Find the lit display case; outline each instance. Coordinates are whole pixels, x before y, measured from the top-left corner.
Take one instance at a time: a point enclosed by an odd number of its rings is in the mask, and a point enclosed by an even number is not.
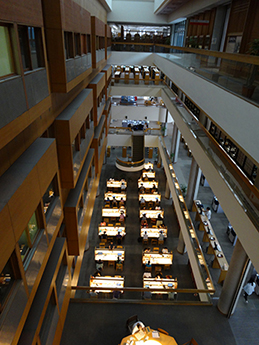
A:
[[[126,209],[124,208],[103,208],[102,211],[102,216],[105,217],[120,217],[121,212],[123,212],[125,217],[126,215]]]
[[[109,200],[112,200],[114,196],[116,200],[119,201],[120,201],[122,197],[123,201],[126,201],[126,193],[118,193],[106,192],[104,196],[105,200],[108,198],[109,198]]]
[[[107,226],[99,226],[98,231],[99,236],[100,236],[106,232],[107,236],[111,237],[115,237],[118,233],[119,232],[123,238],[126,234],[125,227]]]
[[[139,210],[139,217],[142,218],[145,213],[146,217],[147,218],[158,218],[158,215],[161,215],[162,219],[164,216],[164,210],[162,209],[158,210]]]
[[[155,278],[143,278],[143,288],[144,288],[148,287],[150,290],[155,289],[161,289],[161,291],[152,291],[153,294],[168,294],[168,290],[167,292],[166,289],[177,289],[178,285],[177,278],[173,279],[169,279],[163,278],[159,279]]]
[[[155,202],[157,198],[160,203],[161,199],[161,194],[157,193],[152,193],[154,194],[139,194],[139,200],[143,197],[146,202],[151,201]]]
[[[140,236],[143,237],[146,231],[147,233],[149,238],[158,238],[161,230],[165,238],[167,238],[167,230],[166,226],[165,228],[151,227],[153,228],[141,228],[140,231]]]
[[[142,262],[145,266],[149,261],[151,265],[172,265],[173,259],[173,254],[171,253],[157,253],[153,252],[145,253],[143,251],[142,258]]]
[[[124,277],[118,276],[99,276],[95,277],[91,276],[90,279],[90,287],[94,288],[98,287],[105,288],[107,287],[107,290],[95,290],[95,292],[100,293],[100,292],[107,293],[113,292],[113,288],[123,288],[124,286]]]
[[[141,179],[139,179],[138,182],[138,188],[140,188],[143,183],[143,187],[146,188],[152,189],[155,184],[156,189],[157,187],[158,189],[158,182],[156,181],[144,181]]]
[[[116,248],[112,250],[111,250],[107,248],[95,248],[95,260],[110,261],[117,261],[118,257],[119,257],[121,261],[124,261],[125,255],[125,249],[123,248]]]

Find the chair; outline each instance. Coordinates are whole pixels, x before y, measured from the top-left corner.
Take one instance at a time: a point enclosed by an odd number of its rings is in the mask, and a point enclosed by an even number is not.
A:
[[[152,272],[152,266],[148,267],[146,265],[145,270],[145,272]]]
[[[143,244],[147,245],[149,241],[148,239],[144,239],[143,237],[142,241],[142,245]]]
[[[119,245],[115,248],[119,249],[123,249],[123,246]]]
[[[160,266],[155,266],[155,274],[159,272],[162,272],[162,267]]]
[[[105,242],[101,242],[99,245],[99,248],[105,248]]]
[[[158,242],[156,238],[152,238],[151,241],[151,245],[155,245],[159,243]]]
[[[109,218],[104,218],[104,222],[106,222],[106,224],[109,223]]]
[[[116,271],[119,270],[121,270],[122,272],[123,268],[123,264],[121,263],[116,263]]]
[[[169,264],[165,264],[164,266],[164,270],[170,270],[170,266],[172,265]]]
[[[138,315],[134,315],[130,317],[129,317],[126,322],[126,327],[130,332],[131,334],[132,332],[133,326],[138,320],[139,322]]]
[[[161,333],[168,335],[170,334],[166,331],[160,328],[157,328],[157,330]]]
[[[156,225],[156,218],[151,218],[151,225]]]
[[[109,222],[108,227],[113,227],[113,225],[114,224],[110,223]]]
[[[108,261],[108,268],[110,266],[114,267],[115,263],[114,261]]]
[[[193,337],[191,340],[183,344],[184,345],[198,345],[198,344]]]
[[[120,227],[121,225],[121,223],[115,223],[115,226]]]
[[[158,238],[158,245],[163,245],[164,244],[164,240],[159,240]]]
[[[159,253],[159,247],[154,247],[153,250],[154,253]]]

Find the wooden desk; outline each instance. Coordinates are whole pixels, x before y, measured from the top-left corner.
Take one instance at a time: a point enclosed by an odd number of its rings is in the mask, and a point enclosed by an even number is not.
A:
[[[146,327],[146,334],[143,340],[144,341],[140,343],[137,339],[135,335],[130,335],[122,339],[120,345],[127,345],[127,341],[132,341],[132,342],[128,344],[135,345],[141,344],[146,345],[178,345],[174,338],[170,336],[159,332],[149,328],[150,327]],[[156,338],[152,336],[152,332],[159,333],[159,338]],[[149,340],[150,342],[147,341]]]
[[[154,227],[156,228],[141,228],[140,231],[140,236],[143,238],[145,232],[147,232],[149,238],[158,238],[160,234],[161,229],[162,230],[164,237],[167,238],[167,228],[160,228]]]
[[[107,248],[95,248],[95,260],[98,261],[99,259],[103,261],[117,261],[118,256],[120,256],[120,260],[123,261],[124,261],[125,255],[125,249],[118,249],[116,248],[112,250],[110,250]]]
[[[146,202],[151,201],[155,202],[157,198],[160,203],[161,199],[161,194],[160,194],[156,192],[157,193],[149,194],[139,194],[139,199],[140,201],[142,196]]]
[[[117,226],[99,226],[98,229],[98,233],[100,237],[105,231],[108,237],[114,237],[118,234],[118,230],[123,238],[126,234],[125,227]]]
[[[161,289],[161,291],[153,291],[152,294],[168,294],[168,290],[167,292],[166,289],[177,289],[178,285],[177,279],[171,279],[163,278],[159,279],[155,278],[145,278],[144,276],[143,281],[143,288],[148,287],[150,290],[155,289]]]
[[[164,211],[163,209],[157,210],[146,210],[142,209],[144,210],[139,210],[139,217],[142,218],[143,214],[146,214],[146,218],[158,218],[159,213],[163,219],[164,215]]]
[[[124,286],[124,277],[118,276],[98,276],[96,277],[90,276],[90,287],[94,287],[92,288],[99,287],[106,288],[107,286],[107,290],[95,290],[96,293],[101,293],[99,292],[105,293],[109,293],[113,292],[113,288],[123,288]]]
[[[138,188],[140,188],[143,183],[143,187],[146,188],[152,189],[154,184],[157,189],[158,187],[158,182],[156,181],[144,181],[141,179],[139,179],[138,182]]]
[[[146,175],[148,178],[153,178],[154,180],[155,176],[155,172],[153,171],[143,171],[142,174],[142,178],[143,180]]]
[[[144,164],[144,168],[145,170],[149,170],[150,168],[153,169],[153,163],[149,162],[145,163]]]
[[[107,187],[110,188],[121,188],[122,181],[114,180],[107,180]],[[127,182],[123,181],[126,187],[127,187]]]
[[[109,198],[111,202],[114,196],[116,200],[119,201],[120,201],[122,197],[123,201],[126,201],[126,193],[120,193],[106,192],[104,196],[105,200],[108,198]]]
[[[209,243],[209,248],[208,246],[207,254],[209,254],[214,255],[214,259],[213,261],[212,268],[219,268],[221,271],[218,281],[218,283],[220,283],[225,279],[229,266],[226,258],[222,250],[218,240],[210,222],[204,212],[203,208],[200,210],[196,203],[201,204],[201,200],[194,200],[192,211],[196,212],[196,216],[195,220],[200,221],[199,230],[204,232],[203,238],[203,242],[205,242]],[[218,250],[214,248],[216,242],[218,249]]]
[[[126,210],[123,206],[122,208],[103,208],[102,211],[102,217],[120,217],[121,212],[123,212],[125,217],[126,217]]]
[[[173,258],[173,254],[171,253],[167,253],[163,254],[161,253],[156,253],[152,252],[146,253],[143,252],[142,257],[142,264],[147,264],[149,260],[150,262],[150,264],[153,265],[172,265]]]

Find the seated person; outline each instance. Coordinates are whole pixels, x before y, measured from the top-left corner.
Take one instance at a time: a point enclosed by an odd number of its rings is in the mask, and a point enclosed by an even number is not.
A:
[[[163,278],[163,274],[160,272],[158,272],[155,277],[157,279],[162,279]]]
[[[156,226],[162,225],[164,222],[162,216],[161,218],[161,214],[159,214],[156,222]]]
[[[158,240],[160,241],[164,241],[164,235],[162,230],[160,230]]]
[[[102,260],[100,258],[96,263],[96,270],[98,271],[102,271],[103,269],[103,265],[104,265]]]
[[[119,207],[124,207],[125,205],[123,198],[122,197],[119,203]]]
[[[106,222],[104,221],[103,220],[100,224],[100,226],[106,226]]]
[[[160,203],[158,198],[156,198],[155,203],[156,208],[158,206],[160,206]]]
[[[112,205],[112,207],[117,207],[117,202],[115,196],[113,196]]]
[[[143,184],[142,182],[139,190],[139,191],[142,195],[143,194],[145,193],[145,189],[143,185]]]
[[[149,260],[145,265],[145,268],[149,268],[153,266],[151,264]]]
[[[145,333],[145,325],[140,321],[138,321],[133,325],[132,330],[132,334],[134,334],[138,332],[141,332],[142,330],[143,334],[144,337]]]
[[[143,239],[146,240],[148,240],[148,235],[146,230],[143,235]]]
[[[105,205],[110,205],[110,201],[108,196],[107,199],[105,201]]]
[[[168,253],[169,252],[167,247],[163,247],[165,248],[162,248],[162,253]]]
[[[151,250],[149,247],[144,249],[144,253],[149,253]],[[149,260],[148,263],[145,265],[149,264],[150,266],[147,267],[151,267],[150,262]]]
[[[108,248],[110,249],[108,250],[113,250],[114,249],[114,245],[113,242],[110,242]]]
[[[141,196],[140,202],[140,206],[141,205],[145,204],[145,198],[144,200],[143,196]]]
[[[122,241],[122,236],[120,232],[118,231],[117,235],[116,236],[117,244],[120,245]]]
[[[113,291],[113,299],[119,299],[121,294],[122,293],[118,290],[114,290],[116,291]]]
[[[153,184],[153,186],[151,190],[151,193],[153,193],[157,192],[157,188],[155,184]]]
[[[106,231],[104,231],[101,236],[101,239],[107,239],[107,235]]]
[[[98,270],[92,275],[94,277],[101,276],[101,272],[102,271]]]
[[[149,301],[152,297],[152,294],[150,290],[145,290],[147,291],[144,291],[143,295],[143,299],[148,299]],[[150,286],[145,286],[147,288]]]
[[[148,224],[147,220],[144,220],[141,224],[142,227],[144,228],[148,228]]]
[[[119,222],[123,223],[125,218],[124,212],[122,210],[119,217]]]
[[[145,175],[143,179],[143,181],[148,181],[149,180],[147,175]]]
[[[126,185],[124,179],[122,183],[121,181],[121,190],[126,190]]]
[[[121,258],[120,254],[119,256],[118,254],[116,263],[121,264],[122,263]]]

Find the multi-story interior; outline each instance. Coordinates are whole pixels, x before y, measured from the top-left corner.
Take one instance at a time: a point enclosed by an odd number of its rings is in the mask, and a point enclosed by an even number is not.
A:
[[[171,196],[180,227],[178,252],[187,251],[200,303],[209,304],[213,282],[202,257],[188,214],[196,197],[195,186],[201,170],[216,195],[224,212],[238,237],[228,269],[224,269],[224,282],[217,306],[221,313],[230,316],[233,312],[252,265],[259,272],[258,248],[259,242],[258,202],[259,198],[258,151],[258,80],[259,50],[251,50],[251,44],[258,36],[259,4],[254,0],[167,1],[81,0],[23,0],[0,1],[0,193],[1,197],[0,220],[1,246],[0,265],[0,344],[58,344],[61,338],[70,300],[77,285],[96,197],[100,192],[98,186],[105,157],[111,146],[122,147],[131,146],[131,136],[109,130],[112,119],[124,120],[126,116],[112,107],[111,96],[158,97],[164,106],[152,112],[150,107],[138,113],[138,118],[160,122],[163,135],[169,118],[175,123],[171,139],[171,153],[166,149],[159,130],[154,130],[145,141],[145,146],[158,151],[158,163],[163,166],[167,182],[167,194]],[[193,157],[187,194],[184,200],[171,165],[177,161],[181,133]],[[114,65],[135,66],[156,66],[159,76],[157,81],[151,76],[147,82],[114,78]],[[170,36],[167,29],[161,33],[137,33],[134,37],[124,30],[124,25],[171,26]],[[127,114],[129,119],[136,119],[133,108]],[[117,30],[112,40],[112,27]]]

